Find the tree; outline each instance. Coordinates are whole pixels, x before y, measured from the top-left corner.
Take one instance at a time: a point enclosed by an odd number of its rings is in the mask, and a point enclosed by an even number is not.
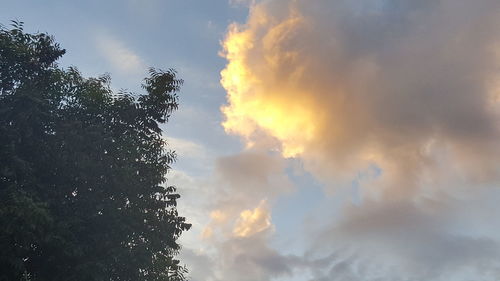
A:
[[[110,88],[110,77],[84,78],[74,66],[63,70],[56,62],[65,52],[49,35],[42,33],[28,34],[23,31],[22,23],[14,22],[11,29],[0,26],[0,280],[184,280],[185,269],[175,257],[180,249],[177,239],[181,233],[191,228],[177,212],[176,203],[179,197],[174,186],[166,186],[166,175],[175,159],[175,153],[167,149],[159,125],[167,122],[170,115],[178,106],[178,92],[182,82],[173,70],[164,71],[152,69],[143,86],[146,93],[142,96],[124,92],[114,93]]]

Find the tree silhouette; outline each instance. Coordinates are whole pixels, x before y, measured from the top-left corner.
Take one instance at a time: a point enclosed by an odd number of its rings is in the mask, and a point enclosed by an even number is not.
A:
[[[182,82],[173,70],[164,71],[152,69],[143,86],[146,94],[116,93],[110,90],[110,77],[85,78],[73,67],[64,70],[55,63],[65,52],[51,37],[44,33],[28,34],[23,31],[22,23],[14,21],[11,29],[0,26],[0,280],[184,280],[185,269],[175,257],[180,247],[176,241],[180,234],[191,227],[176,211],[176,201],[179,197],[174,187],[166,185],[166,175],[175,159],[175,153],[167,150],[159,124],[167,122],[170,115],[178,106],[178,92]]]

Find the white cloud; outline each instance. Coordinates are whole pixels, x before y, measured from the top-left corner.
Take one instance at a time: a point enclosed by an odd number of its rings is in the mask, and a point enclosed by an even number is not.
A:
[[[204,159],[208,157],[208,153],[206,149],[201,145],[190,140],[173,137],[168,137],[166,138],[168,145],[168,147],[176,152],[180,156],[184,158],[188,158],[192,159],[193,158],[200,159],[200,158]]]
[[[143,74],[146,70],[146,66],[144,62],[141,57],[134,52],[125,42],[115,37],[109,33],[101,32],[96,35],[95,40],[96,46],[98,50],[103,57],[115,70],[125,74],[139,73]]]

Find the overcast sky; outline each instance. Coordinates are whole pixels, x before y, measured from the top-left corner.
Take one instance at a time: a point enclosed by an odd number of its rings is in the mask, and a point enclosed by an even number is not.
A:
[[[194,226],[183,235],[181,260],[188,266],[191,281],[255,281],[278,280],[305,281],[493,281],[500,276],[500,109],[500,1],[496,0],[247,0],[125,0],[119,1],[3,0],[0,11],[0,23],[7,26],[11,20],[25,21],[25,31],[51,33],[67,52],[59,64],[64,67],[75,65],[85,76],[112,75],[112,89],[138,92],[149,67],[174,68],[185,82],[181,90],[180,107],[165,127],[165,137],[180,158],[169,175],[170,183],[177,185],[181,194],[179,210]]]

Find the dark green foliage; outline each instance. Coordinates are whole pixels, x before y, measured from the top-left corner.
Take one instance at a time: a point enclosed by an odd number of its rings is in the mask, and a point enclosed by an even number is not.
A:
[[[180,248],[176,241],[180,234],[191,226],[176,212],[176,201],[179,197],[174,187],[165,187],[166,174],[175,158],[174,153],[166,150],[159,123],[164,123],[177,107],[177,92],[182,81],[177,79],[173,70],[164,72],[151,69],[144,86],[146,94],[138,97],[127,93],[113,93],[109,86],[109,77],[84,79],[75,68],[61,69],[55,63],[65,52],[47,34],[28,34],[23,32],[22,24],[14,23],[11,29],[1,28],[0,33],[0,280],[179,280],[184,280],[183,274],[185,270],[174,257]]]

